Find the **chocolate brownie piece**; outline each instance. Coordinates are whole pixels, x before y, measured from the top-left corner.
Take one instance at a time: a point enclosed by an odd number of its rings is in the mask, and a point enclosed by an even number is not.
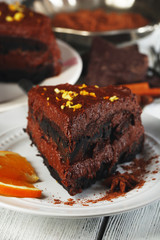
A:
[[[28,78],[36,83],[48,77],[57,75],[61,72],[60,51],[52,31],[51,24],[51,20],[47,17],[41,14],[32,11],[24,6],[17,3],[13,4],[7,4],[2,2],[0,5],[0,80],[4,82],[16,82],[23,78]]]
[[[32,88],[29,92],[29,106],[27,131],[34,144],[36,145],[51,173],[64,187],[72,195],[82,191],[82,189],[99,179],[108,176],[115,168],[118,162],[122,161],[126,161],[133,158],[142,148],[144,137],[144,130],[140,119],[141,109],[137,102],[137,98],[131,92],[128,88],[112,86],[101,88],[97,86],[86,86],[85,84],[74,86],[67,84],[62,85],[38,87]]]
[[[148,67],[148,59],[146,55],[139,53],[137,45],[135,45],[123,48],[118,48],[113,45],[102,38],[96,37],[93,41],[89,57],[89,61],[87,73],[85,80],[86,83],[90,85],[98,84],[100,86],[107,86],[111,84],[116,85],[121,84],[125,84],[144,81],[145,79]]]

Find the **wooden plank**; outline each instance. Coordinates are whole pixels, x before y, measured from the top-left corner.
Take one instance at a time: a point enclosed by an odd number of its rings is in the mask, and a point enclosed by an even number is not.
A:
[[[129,212],[115,216],[110,217],[104,233],[103,240],[116,240],[114,239],[121,240],[144,240],[142,239],[149,240],[156,240],[160,239],[160,201],[159,201],[147,206],[140,209]]]
[[[84,239],[91,240],[97,239],[98,234],[103,220],[103,218],[76,219],[70,219],[72,220],[64,219],[58,219],[47,217],[29,215],[16,212],[4,209],[1,209],[0,214],[0,239],[3,240],[61,240],[80,240]]]
[[[104,234],[106,228],[109,218],[110,217],[104,217],[100,227],[99,230],[99,232],[97,234],[97,240],[102,240],[102,238]]]

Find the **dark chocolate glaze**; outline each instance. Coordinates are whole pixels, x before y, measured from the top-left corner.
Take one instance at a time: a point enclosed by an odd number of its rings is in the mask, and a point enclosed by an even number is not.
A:
[[[126,84],[136,82],[140,82],[145,81],[147,71],[148,67],[148,58],[146,55],[139,53],[137,45],[133,45],[128,47],[120,48],[115,47],[115,46],[108,42],[104,38],[96,37],[93,41],[90,53],[87,73],[85,81],[88,85],[92,85],[97,84],[100,86],[107,86],[111,84],[115,85],[122,84]]]
[[[131,113],[136,118],[140,118],[141,109],[137,101],[136,95],[135,97],[128,88],[122,87],[110,86],[102,88],[88,87],[83,89],[87,91],[96,93],[96,97],[84,96],[78,95],[72,100],[73,104],[82,104],[82,108],[75,110],[69,108],[61,109],[61,105],[67,101],[67,100],[61,98],[61,94],[56,94],[54,90],[55,88],[68,90],[68,91],[72,90],[78,93],[82,90],[78,86],[74,86],[67,84],[64,85],[40,87],[38,86],[32,89],[29,93],[29,106],[31,106],[35,117],[38,115],[41,120],[44,117],[55,123],[67,138],[71,141],[76,141],[79,137],[84,135],[91,136],[97,133],[100,125],[102,125],[106,122],[109,122],[113,115],[117,112],[127,111]],[[117,96],[119,100],[112,102],[103,98],[103,97],[107,96]],[[60,101],[56,101],[56,97],[60,98]]]
[[[20,12],[22,12],[24,16],[20,21],[6,21],[6,16],[10,16],[13,17],[18,11],[17,9],[16,11],[10,10],[9,5],[1,1],[0,6],[1,15],[0,20],[0,35],[4,36],[21,37],[40,40],[45,43],[46,43],[52,40],[50,39],[52,30],[51,29],[51,20],[46,16],[42,14],[33,11],[24,6],[22,8],[24,9]],[[49,39],[45,36],[48,32],[50,33],[49,38]]]

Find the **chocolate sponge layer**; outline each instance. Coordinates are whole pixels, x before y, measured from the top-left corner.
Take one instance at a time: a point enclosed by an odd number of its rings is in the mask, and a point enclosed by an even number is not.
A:
[[[109,142],[114,142],[115,139],[119,139],[128,129],[130,125],[134,125],[134,116],[128,112],[125,112],[119,119],[119,123],[117,122],[115,127],[112,121],[113,117],[107,122],[103,123],[98,127],[98,131],[92,136],[85,136],[81,137],[76,141],[68,142],[70,141],[66,138],[57,125],[52,122],[48,119],[44,117],[41,119],[38,118],[39,127],[48,138],[52,138],[53,141],[57,144],[57,148],[65,162],[65,159],[69,159],[69,160],[71,164],[80,160],[80,159],[91,158],[92,158],[93,153],[96,145],[98,141],[99,145],[99,146],[103,147],[104,143]],[[118,112],[114,114],[114,118],[115,118],[117,114],[119,118],[119,112]],[[32,118],[35,120],[33,115]],[[32,109],[31,112],[33,112]]]
[[[30,137],[32,141],[37,147],[44,160],[44,162],[48,168],[52,176],[72,195],[81,192],[85,188],[89,186],[94,183],[98,180],[105,178],[111,174],[115,170],[118,163],[130,161],[134,158],[136,154],[140,152],[143,146],[144,138],[141,127],[139,127],[139,130],[131,133],[131,128],[129,133],[124,134],[119,140],[120,141],[115,141],[111,144],[107,143],[103,144],[103,148],[99,148],[98,142],[93,151],[92,158],[87,158],[69,165],[68,162],[65,162],[61,155],[61,153],[57,150],[58,146],[54,142],[50,140],[48,142],[48,138],[39,127],[39,125],[32,120],[29,120],[29,125],[28,132]],[[129,139],[132,135],[132,143],[131,145]]]
[[[87,176],[83,176],[76,179],[76,180],[72,182],[70,180],[70,185],[67,186],[63,184],[63,180],[60,177],[58,173],[54,168],[49,165],[47,159],[43,156],[42,155],[45,164],[50,172],[51,175],[72,195],[74,195],[89,187],[93,184],[98,180],[100,180],[104,178],[106,178],[116,170],[117,164],[122,162],[127,162],[132,161],[135,157],[141,150],[143,146],[144,139],[143,135],[135,145],[134,143],[132,151],[129,153],[124,152],[124,153],[121,154],[117,163],[113,167],[110,172],[108,172],[109,166],[105,161],[100,164],[100,167],[93,178],[88,178]]]

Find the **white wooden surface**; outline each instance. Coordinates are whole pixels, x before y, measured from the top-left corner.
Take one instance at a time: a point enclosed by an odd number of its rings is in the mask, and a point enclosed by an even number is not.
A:
[[[109,219],[103,238],[103,240],[152,240],[159,240],[160,238],[160,203],[159,201],[143,208],[115,216],[109,218]]]
[[[34,216],[20,213],[4,209],[1,209],[0,216],[0,239],[3,240],[71,240],[84,240],[82,239],[92,240],[97,239],[98,235],[97,235],[103,218],[96,218],[76,220],[58,219],[54,219],[54,218]]]

